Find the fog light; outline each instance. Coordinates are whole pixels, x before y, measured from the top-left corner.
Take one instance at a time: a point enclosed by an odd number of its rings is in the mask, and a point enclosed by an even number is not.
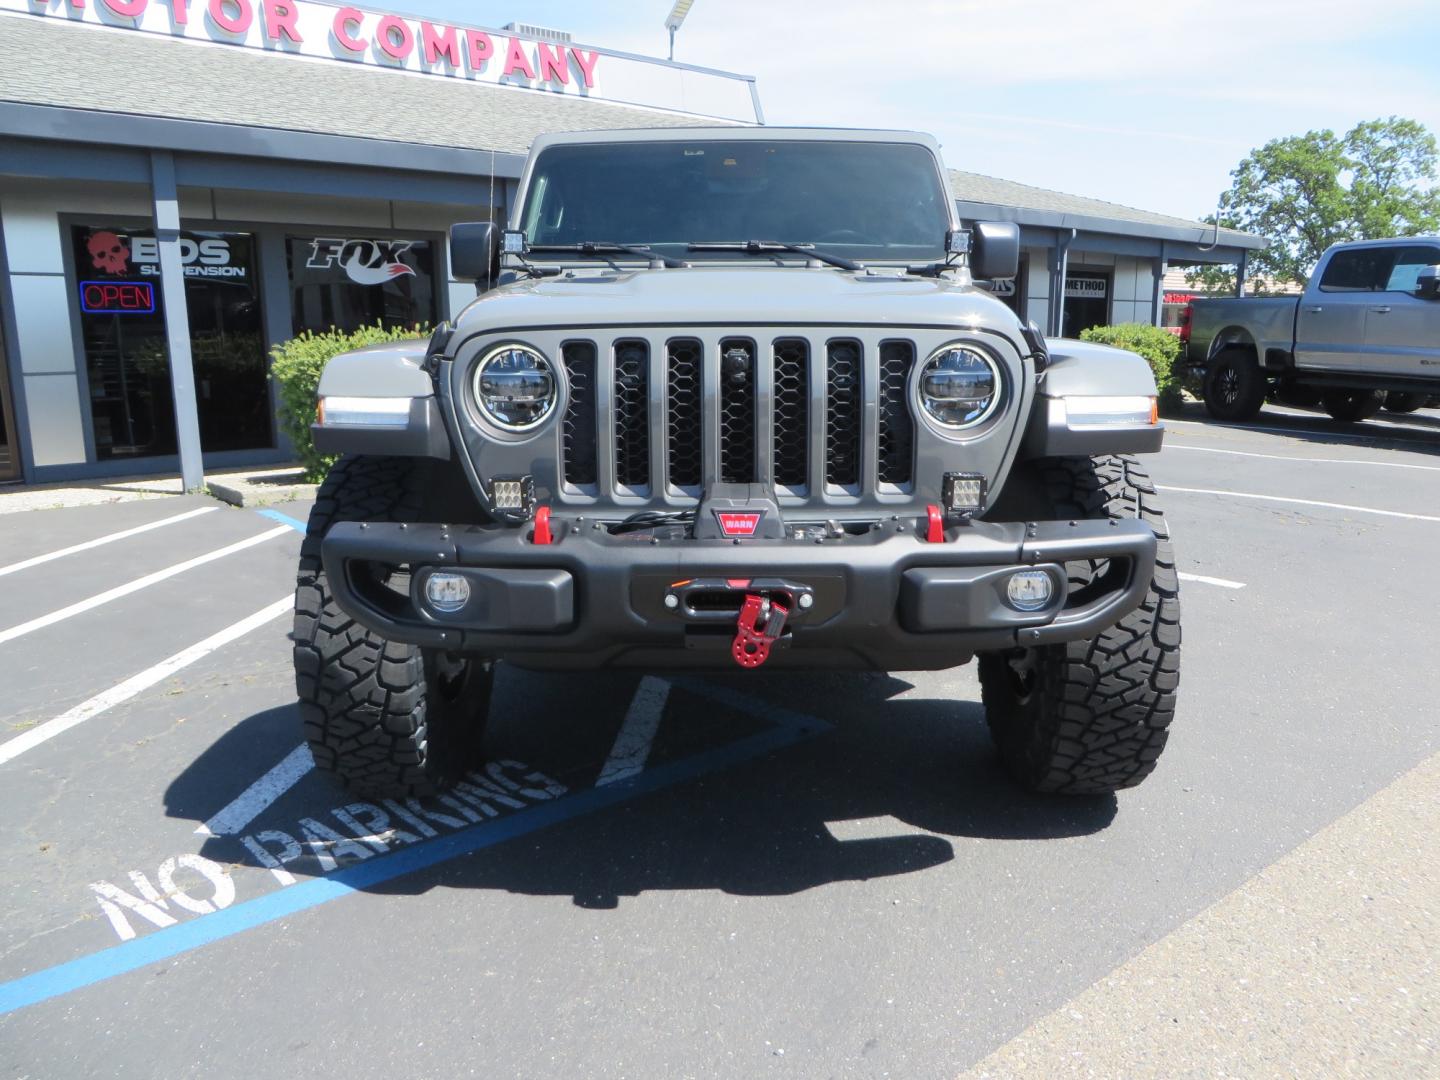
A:
[[[1007,601],[1016,611],[1031,612],[1041,610],[1049,604],[1053,590],[1053,584],[1049,573],[1037,570],[1016,571],[1007,581],[1006,594]]]
[[[426,600],[431,607],[439,612],[452,613],[461,610],[468,602],[470,595],[470,586],[466,578],[457,574],[445,572],[438,572],[430,575],[425,584]]]

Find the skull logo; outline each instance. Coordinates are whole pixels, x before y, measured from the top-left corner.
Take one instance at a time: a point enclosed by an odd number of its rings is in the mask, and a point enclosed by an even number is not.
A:
[[[101,231],[92,234],[87,243],[87,250],[91,257],[94,268],[112,274],[123,274],[126,270],[130,255],[130,248],[115,232]]]

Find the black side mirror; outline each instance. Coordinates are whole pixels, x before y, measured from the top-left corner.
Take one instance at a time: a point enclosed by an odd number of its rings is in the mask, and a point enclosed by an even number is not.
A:
[[[452,273],[456,279],[474,281],[482,292],[491,287],[499,276],[501,227],[494,222],[471,222],[452,224],[449,233],[450,258]]]
[[[971,251],[969,263],[972,277],[984,280],[1013,278],[1018,274],[1020,251],[1020,232],[1017,224],[1009,222],[974,222],[971,226]]]
[[[1418,298],[1433,300],[1440,299],[1440,264],[1424,267],[1419,273],[1415,288],[1415,294]]]

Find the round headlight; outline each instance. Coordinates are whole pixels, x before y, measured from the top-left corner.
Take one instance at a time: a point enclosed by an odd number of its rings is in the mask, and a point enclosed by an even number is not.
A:
[[[556,401],[556,379],[548,362],[540,353],[526,346],[511,344],[495,349],[486,355],[476,367],[473,379],[474,398],[488,418],[506,429],[520,431],[534,427],[548,416]]]
[[[991,414],[999,400],[1001,383],[998,367],[989,357],[975,350],[956,346],[947,346],[934,354],[927,360],[919,375],[918,395],[921,406],[934,421],[947,429],[956,430],[975,426]]]

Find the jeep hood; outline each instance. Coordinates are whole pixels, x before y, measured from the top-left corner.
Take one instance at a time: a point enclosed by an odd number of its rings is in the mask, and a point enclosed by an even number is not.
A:
[[[752,325],[972,326],[982,324],[1016,334],[1019,320],[1007,307],[984,291],[946,279],[896,275],[893,271],[870,273],[788,266],[698,266],[687,269],[619,271],[583,268],[545,279],[523,279],[489,292],[472,303],[457,317],[457,341],[476,334],[545,327]]]

